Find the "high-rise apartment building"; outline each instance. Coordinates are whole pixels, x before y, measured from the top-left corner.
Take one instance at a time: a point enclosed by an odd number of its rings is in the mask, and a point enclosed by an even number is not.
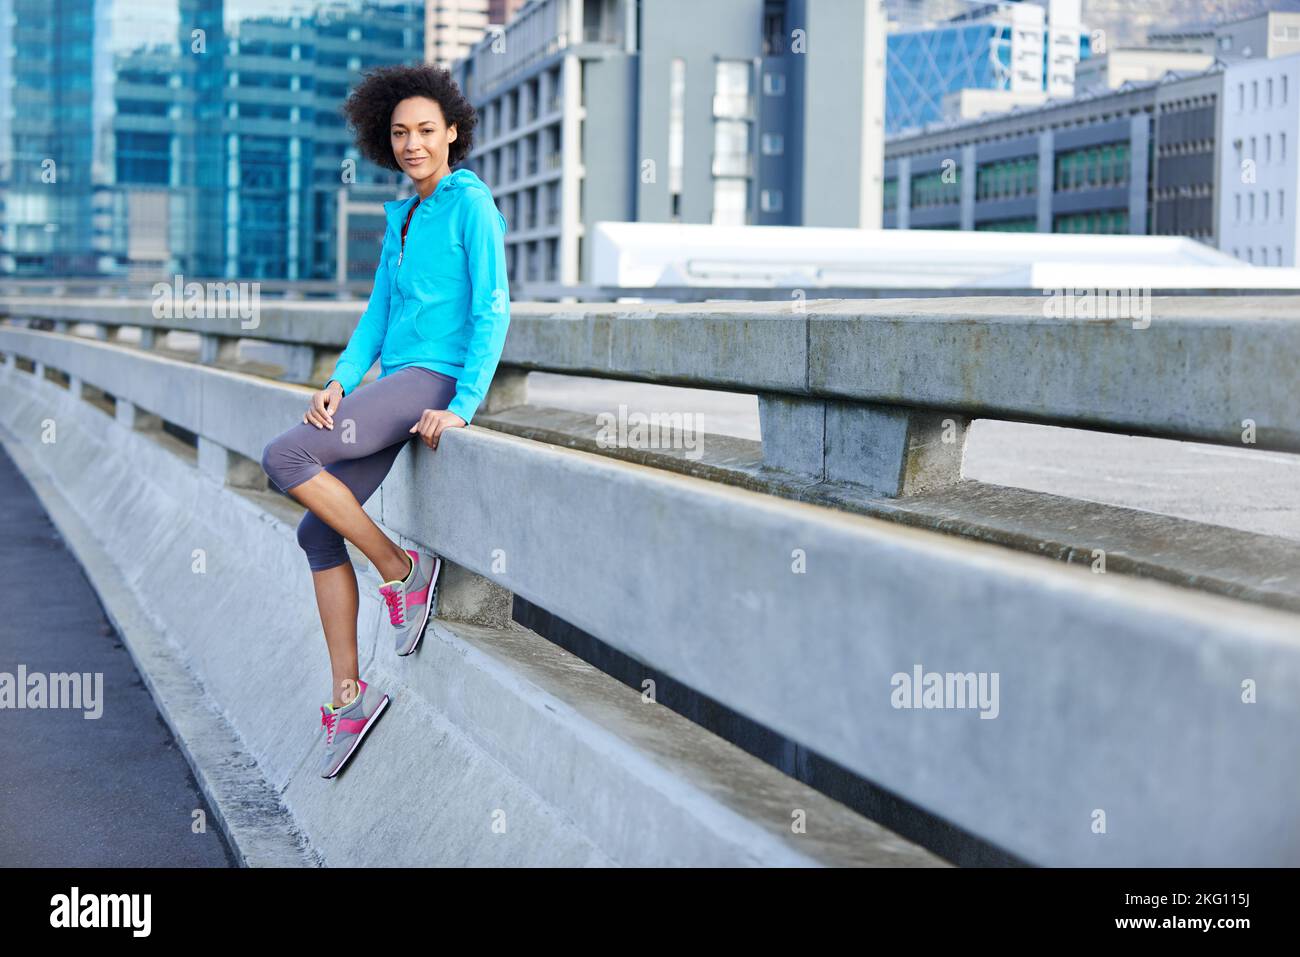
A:
[[[457,78],[483,118],[470,164],[492,188],[511,226],[506,245],[512,278],[519,283],[576,283],[588,278],[587,238],[598,221],[860,226],[879,227],[883,125],[884,10],[879,0],[567,0],[530,0],[501,31],[491,31],[456,68]]]

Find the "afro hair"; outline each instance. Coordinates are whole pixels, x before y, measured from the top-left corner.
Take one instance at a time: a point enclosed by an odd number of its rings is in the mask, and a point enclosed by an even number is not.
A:
[[[478,119],[476,111],[463,94],[447,69],[431,65],[382,67],[367,73],[343,104],[342,112],[355,132],[357,146],[365,157],[384,168],[396,171],[402,169],[394,157],[391,138],[391,114],[399,102],[410,97],[424,97],[434,100],[440,105],[448,127],[455,125],[458,137],[449,144],[448,166],[452,169],[467,156],[473,145],[473,135]]]

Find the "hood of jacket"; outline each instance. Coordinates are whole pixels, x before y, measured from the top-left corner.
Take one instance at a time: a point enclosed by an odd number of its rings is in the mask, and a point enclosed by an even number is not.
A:
[[[490,188],[471,170],[463,167],[454,170],[440,180],[433,193],[423,202],[451,202],[459,198],[462,193],[481,193],[495,204]],[[390,201],[383,203],[387,219],[399,234],[407,214],[418,197],[413,195],[404,199]],[[503,231],[507,228],[507,221],[498,208],[497,215]]]

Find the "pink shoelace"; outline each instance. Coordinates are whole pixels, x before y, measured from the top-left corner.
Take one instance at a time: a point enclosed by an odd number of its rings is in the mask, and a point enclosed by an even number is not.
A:
[[[395,587],[386,586],[380,590],[387,604],[392,625],[396,627],[401,627],[403,623],[404,595]]]
[[[332,743],[335,733],[337,713],[329,713],[324,706],[321,706],[322,719],[321,724],[327,728],[327,735],[326,744]]]

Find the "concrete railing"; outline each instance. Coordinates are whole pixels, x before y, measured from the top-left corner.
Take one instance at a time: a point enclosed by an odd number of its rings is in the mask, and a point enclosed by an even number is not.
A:
[[[476,428],[449,433],[437,454],[412,446],[369,507],[385,527],[444,555],[482,592],[520,595],[631,657],[1025,861],[1047,864],[1300,864],[1300,832],[1290,806],[1300,782],[1300,755],[1291,745],[1300,715],[1300,617],[1186,589],[1123,578]],[[1145,330],[1105,322],[1055,323],[1030,316],[939,317],[914,304],[871,322],[837,304],[811,304],[805,315],[758,315],[756,307],[657,311],[517,308],[506,356],[509,366],[756,391],[766,406],[764,443],[799,451],[782,463],[819,467],[797,436],[817,414],[855,428],[893,415],[912,436],[933,415],[1001,415],[1230,441],[1234,419],[1250,417],[1266,448],[1295,448],[1295,399],[1290,389],[1298,323],[1286,317],[1177,315],[1159,308]],[[120,424],[159,415],[198,435],[196,471],[224,484],[228,496],[254,482],[264,443],[301,415],[303,390],[99,342],[0,326],[0,352],[37,364],[35,381],[8,361],[4,394],[34,390],[17,423],[33,423],[56,386],[43,379],[47,367],[114,396]],[[641,859],[619,836],[643,813],[670,826],[659,805],[678,767],[635,807],[612,810],[616,781],[634,782],[645,757],[629,744],[614,765],[589,756],[581,791],[550,751],[618,722],[606,708],[559,710],[537,740],[520,722],[543,711],[493,707],[518,700],[517,680],[499,676],[491,695],[422,685],[429,710],[575,822],[575,844],[602,859]],[[255,712],[249,666],[265,633],[242,610],[259,576],[232,571],[209,600],[221,613],[202,635],[176,634],[306,829],[337,851],[357,844],[327,830],[337,812],[322,805],[301,767],[305,734],[284,752],[279,739],[298,711],[277,712],[274,730]],[[130,473],[113,440],[92,456],[52,465],[91,484],[96,460]],[[210,645],[218,633],[240,647],[239,668]],[[285,529],[283,575],[302,561]],[[494,389],[520,399],[508,371]],[[895,446],[899,462],[920,453],[910,441]],[[295,623],[310,626],[306,587]],[[493,853],[471,840],[464,852],[481,860]],[[738,852],[719,838],[714,860]],[[791,850],[774,837],[768,861]],[[828,442],[821,469],[840,454]]]
[[[510,332],[487,412],[525,403],[524,373],[534,370],[758,394],[765,465],[815,480],[856,483],[881,496],[906,495],[959,481],[966,424],[974,417],[1016,420],[1291,452],[1300,451],[1300,391],[1291,387],[1300,372],[1300,314],[1292,297],[1152,298],[1140,319],[1048,319],[1048,298],[974,299],[646,305],[513,304]],[[280,343],[290,350],[284,380],[323,382],[356,323],[357,303],[267,301],[250,317],[155,318],[151,302],[0,298],[0,314],[52,321],[61,332],[74,323],[90,323],[110,342],[124,325],[142,328],[141,345],[149,349],[163,329],[198,333],[202,363],[229,359],[239,338]]]

